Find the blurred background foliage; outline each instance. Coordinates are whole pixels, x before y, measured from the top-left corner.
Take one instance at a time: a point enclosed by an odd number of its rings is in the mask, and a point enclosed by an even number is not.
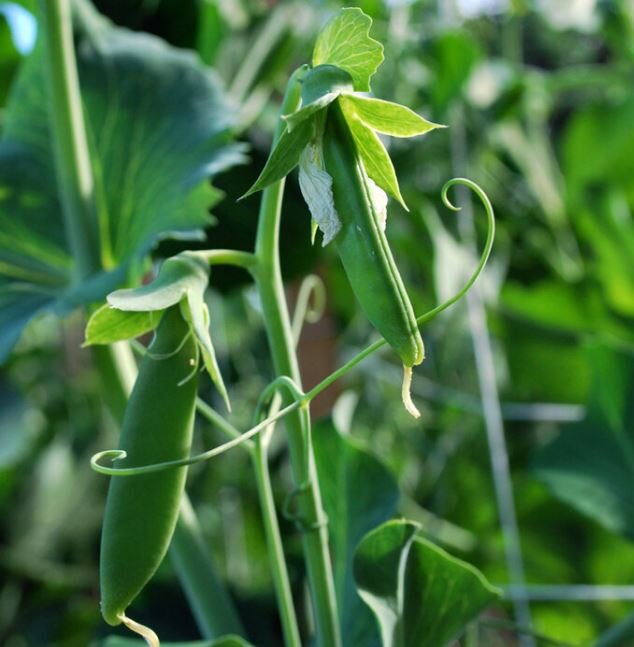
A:
[[[375,96],[406,104],[430,120],[450,126],[421,139],[388,142],[410,213],[391,203],[388,235],[418,313],[455,292],[474,264],[473,238],[482,240],[484,220],[474,206],[475,230],[440,205],[439,189],[448,178],[464,174],[484,187],[496,209],[498,231],[494,253],[480,287],[504,426],[527,583],[629,585],[634,573],[634,518],[630,507],[634,480],[634,222],[634,4],[629,0],[366,0],[354,2],[375,19],[373,35],[386,44],[386,61],[372,83]],[[81,349],[83,319],[78,315],[62,320],[46,315],[30,325],[0,376],[0,643],[12,647],[36,645],[87,645],[108,633],[99,616],[97,570],[99,530],[107,482],[87,466],[91,453],[116,444],[117,430],[104,408],[88,352]],[[339,424],[386,464],[401,486],[400,514],[422,522],[425,534],[481,569],[495,584],[509,582],[483,413],[482,380],[475,357],[488,353],[463,303],[423,328],[428,360],[415,373],[414,396],[423,416],[414,422],[401,407],[399,361],[387,352],[372,357],[314,404],[315,417],[334,411]],[[214,179],[226,196],[214,210],[207,246],[251,249],[257,220],[258,197],[235,203],[257,175],[266,158],[288,72],[306,60],[317,29],[341,3],[332,1],[210,0],[96,0],[97,8],[119,25],[154,33],[175,46],[195,49],[221,76],[238,117],[237,137],[250,145],[251,165],[238,167]],[[257,498],[246,454],[236,450],[190,472],[189,490],[220,569],[256,644],[277,645],[280,640]],[[332,249],[311,246],[308,212],[292,179],[285,198],[282,255],[291,302],[305,273],[319,273],[328,288],[326,317],[306,327],[299,347],[307,387],[318,381],[367,343],[373,334],[356,304]],[[270,367],[256,301],[244,274],[220,267],[212,272],[211,307],[217,350],[232,393],[235,425],[247,428],[258,393],[269,380]],[[589,645],[634,611],[631,601],[613,599],[598,601],[545,601],[530,604],[539,644]],[[167,639],[195,639],[198,634],[168,561],[140,600],[141,620],[148,620]],[[0,4],[0,102],[6,103],[13,77],[32,40],[28,2]],[[516,645],[515,632],[487,631],[485,624],[512,622],[511,605],[502,604],[481,623],[481,645]],[[282,436],[273,446],[272,461],[280,502],[290,481]],[[293,584],[302,591],[299,539],[284,520]],[[201,423],[197,448],[220,442],[221,435]],[[184,243],[164,242],[156,252],[157,259],[183,249]],[[214,401],[211,385],[203,393]]]

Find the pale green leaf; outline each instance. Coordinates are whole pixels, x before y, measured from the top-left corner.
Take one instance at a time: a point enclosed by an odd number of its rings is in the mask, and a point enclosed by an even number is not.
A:
[[[196,292],[203,293],[207,286],[209,277],[209,267],[205,262],[187,251],[167,259],[162,263],[157,276],[152,282],[137,288],[118,290],[107,296],[109,305],[120,310],[141,312],[160,311],[179,303],[188,292]]]
[[[189,324],[194,335],[203,358],[204,365],[229,410],[230,405],[226,388],[218,366],[209,329],[209,313],[204,298],[209,278],[209,266],[192,252],[184,252],[164,261],[156,278],[150,283],[137,288],[120,290],[108,295],[108,302],[112,307],[129,312],[159,312],[180,303],[183,315]]]
[[[332,177],[323,169],[323,163],[315,146],[309,144],[300,158],[299,173],[299,184],[302,195],[309,208],[312,218],[323,234],[323,246],[327,245],[336,235],[341,228],[341,222],[336,211],[332,189]]]
[[[401,193],[393,165],[388,153],[376,133],[355,116],[343,111],[347,123],[368,176],[383,190],[401,203],[403,207],[407,209]]]
[[[313,66],[328,64],[342,68],[350,74],[356,91],[370,91],[370,79],[384,59],[382,44],[369,37],[369,31],[372,25],[372,19],[359,8],[343,8],[323,27],[318,36],[313,53]]]
[[[444,128],[445,126],[428,121],[408,108],[399,104],[374,98],[363,97],[358,95],[346,95],[341,97],[340,103],[345,114],[353,114],[367,126],[378,132],[395,137],[410,137],[420,135],[436,128]]]
[[[242,199],[269,186],[285,177],[297,166],[302,152],[313,136],[313,119],[307,118],[295,126],[291,132],[286,127],[272,151],[260,175],[252,186],[241,198]]]
[[[233,112],[224,98],[217,77],[191,53],[172,47],[154,36],[115,27],[83,0],[74,0],[74,27],[81,91],[95,177],[101,270],[81,284],[71,287],[72,260],[65,238],[48,123],[48,90],[43,74],[41,45],[24,61],[3,115],[3,131],[0,152],[0,359],[8,353],[25,323],[40,310],[65,312],[82,304],[99,301],[122,283],[131,269],[142,268],[140,260],[159,239],[175,232],[182,236],[210,223],[208,210],[222,195],[207,182],[210,176],[242,159],[241,149],[229,144]]]
[[[500,596],[499,591],[490,585],[479,571],[472,566],[450,555],[437,546],[418,535],[419,525],[405,520],[388,522],[367,534],[357,548],[354,560],[354,573],[360,595],[374,613],[380,627],[383,647],[446,647],[482,609]]]
[[[160,320],[162,313],[154,311],[144,312],[127,312],[113,308],[106,304],[93,313],[86,326],[84,346],[109,344],[121,341],[133,339],[156,328]]]
[[[203,358],[204,366],[223,399],[229,412],[231,407],[226,387],[218,365],[209,329],[209,312],[204,299],[204,291],[194,289],[187,291],[186,300],[183,305],[186,317],[191,326]]]

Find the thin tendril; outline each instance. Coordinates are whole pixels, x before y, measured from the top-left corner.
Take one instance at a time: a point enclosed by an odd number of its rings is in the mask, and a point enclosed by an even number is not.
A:
[[[150,350],[150,348],[145,349],[144,353],[149,357],[154,360],[163,360],[168,359],[174,356],[180,352],[185,345],[192,334],[191,327],[174,350],[166,353],[155,353]]]
[[[208,460],[244,443],[265,429],[272,423],[282,418],[306,403],[305,397],[300,400],[294,402],[235,438],[207,451],[188,458],[135,467],[123,468],[111,468],[101,465],[100,460],[109,459],[113,461],[125,458],[128,454],[123,450],[107,450],[94,454],[90,460],[91,468],[96,472],[110,476],[132,476],[159,472],[164,470],[187,466]]]
[[[326,292],[324,284],[319,276],[312,274],[306,277],[302,282],[298,292],[297,301],[292,322],[292,335],[296,346],[298,344],[304,322],[315,323],[320,320],[324,313],[326,302]],[[313,302],[311,307],[311,298],[312,296]]]
[[[210,450],[189,458],[131,468],[108,468],[98,462],[103,459],[120,460],[128,456],[124,450],[107,450],[95,454],[90,461],[92,469],[100,473],[111,476],[131,476],[157,472],[173,468],[186,466],[211,459],[247,441],[269,427],[273,423],[295,410],[301,409],[304,416],[308,414],[308,403],[365,358],[387,344],[386,340],[381,338],[370,345],[306,393],[302,392],[289,377],[282,376],[268,386],[264,393],[274,394],[282,385],[289,390],[295,401],[235,438]],[[491,253],[495,231],[495,222],[493,209],[489,200],[484,191],[472,181],[465,178],[454,178],[445,183],[441,192],[443,203],[454,212],[460,209],[452,204],[447,195],[449,188],[456,185],[463,185],[474,191],[481,201],[486,211],[488,226],[486,242],[478,264],[474,272],[463,288],[454,296],[416,319],[418,325],[428,322],[441,312],[455,303],[465,295],[480,275]]]

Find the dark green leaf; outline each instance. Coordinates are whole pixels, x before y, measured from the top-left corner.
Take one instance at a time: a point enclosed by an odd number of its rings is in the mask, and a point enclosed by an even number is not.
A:
[[[443,647],[451,640],[488,604],[500,595],[474,567],[451,556],[443,550],[417,535],[419,528],[416,524],[403,520],[388,522],[366,535],[356,551],[354,563],[354,572],[360,594],[375,614],[381,630],[383,647]]]
[[[269,186],[285,177],[297,166],[302,152],[310,140],[313,134],[313,119],[307,118],[296,125],[292,131],[285,129],[270,154],[264,168],[254,184],[241,198],[242,199]]]
[[[367,532],[395,514],[399,494],[396,482],[384,465],[356,442],[353,438],[340,434],[331,420],[323,420],[316,425],[313,436],[314,447],[324,506],[329,519],[330,543],[333,551],[335,584],[342,631],[348,644],[358,647],[368,647],[379,643],[375,624],[371,614],[358,595],[353,578],[353,557],[356,546]],[[363,481],[363,487],[358,486]]]
[[[241,160],[240,149],[229,145],[231,113],[214,73],[203,67],[194,55],[177,49],[152,36],[114,27],[96,13],[88,3],[77,0],[75,30],[80,83],[95,179],[102,272],[82,285],[70,287],[70,270],[73,264],[67,247],[49,137],[47,85],[43,77],[42,50],[39,44],[22,66],[3,117],[3,136],[0,146],[0,301],[4,305],[0,323],[0,357],[7,355],[25,323],[41,309],[65,311],[84,303],[98,301],[120,284],[126,273],[160,238],[175,232],[183,235],[209,223],[208,209],[221,195],[206,178]]]
[[[384,60],[382,44],[370,37],[369,32],[372,25],[372,19],[359,8],[343,8],[320,30],[313,52],[313,66],[327,64],[339,67],[348,72],[352,77],[355,91],[370,91],[370,79]]]

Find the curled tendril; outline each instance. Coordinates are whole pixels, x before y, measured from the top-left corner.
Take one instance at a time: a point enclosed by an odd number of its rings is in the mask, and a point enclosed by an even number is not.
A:
[[[174,356],[180,352],[192,334],[191,328],[183,337],[175,349],[166,353],[155,353],[150,350],[151,346],[146,350],[145,349],[145,354],[149,357],[154,360],[159,360],[159,361],[168,359]]]
[[[302,328],[304,323],[315,323],[320,320],[324,313],[326,302],[326,293],[325,286],[321,278],[317,275],[311,274],[304,278],[299,289],[297,300],[292,322],[292,333],[295,346],[299,341]]]
[[[290,378],[285,376],[278,378],[267,387],[263,393],[256,413],[258,417],[262,417],[264,408],[281,388],[286,388],[294,399],[292,403],[261,421],[250,429],[227,442],[203,453],[188,458],[138,467],[120,468],[107,467],[100,464],[102,459],[120,460],[128,456],[124,450],[108,450],[97,453],[91,459],[91,467],[97,472],[111,476],[131,476],[156,472],[189,465],[208,460],[246,442],[292,411],[300,409],[304,418],[304,428],[310,433],[308,406],[310,401],[368,356],[387,344],[386,339],[379,339],[367,347],[305,394]],[[461,185],[466,186],[477,195],[485,209],[488,225],[486,241],[477,266],[471,276],[462,289],[449,299],[417,318],[418,325],[426,323],[459,300],[468,292],[480,275],[491,253],[495,231],[495,221],[493,208],[484,191],[474,182],[465,178],[453,178],[445,183],[441,192],[442,202],[450,209],[457,212],[461,210],[448,199],[448,191],[452,186]],[[287,496],[286,508],[306,488],[307,483],[302,483]],[[327,520],[320,520],[316,526],[305,527],[304,530],[311,530],[325,524]],[[301,520],[288,511],[291,518],[301,525]]]
[[[124,450],[107,450],[94,454],[90,461],[92,469],[99,473],[110,476],[133,476],[158,472],[170,469],[187,466],[208,460],[222,454],[231,449],[244,443],[264,430],[270,425],[306,403],[305,397],[301,401],[296,401],[285,407],[275,414],[267,418],[242,434],[216,447],[194,456],[187,458],[140,466],[123,468],[108,467],[101,464],[102,459],[120,460],[128,456]]]
[[[488,197],[481,187],[471,180],[464,178],[453,178],[445,183],[441,192],[441,197],[445,206],[455,212],[459,212],[462,207],[455,206],[448,197],[448,191],[452,186],[461,185],[467,187],[477,195],[485,209],[487,220],[487,235],[484,247],[477,266],[471,276],[462,289],[449,299],[416,319],[419,325],[431,320],[438,314],[452,305],[463,297],[472,287],[484,268],[490,255],[493,245],[495,233],[495,218],[493,208]]]

